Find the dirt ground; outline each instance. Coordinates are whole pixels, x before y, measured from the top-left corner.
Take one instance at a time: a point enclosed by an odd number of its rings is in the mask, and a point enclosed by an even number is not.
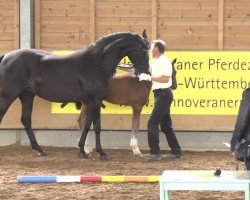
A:
[[[233,157],[227,152],[216,152],[212,151],[202,152],[183,151],[183,159],[179,160],[149,161],[144,160],[138,156],[134,156],[130,150],[106,150],[110,157],[110,161],[100,161],[98,154],[94,152],[90,158],[85,160],[78,159],[77,154],[79,149],[73,148],[44,147],[48,157],[39,157],[30,147],[15,145],[10,146],[0,147],[0,200],[12,199],[21,200],[51,199],[56,200],[63,199],[91,200],[100,199],[115,200],[119,199],[126,200],[145,199],[154,200],[159,199],[159,183],[37,183],[33,184],[29,183],[17,183],[17,176],[20,175],[161,175],[163,171],[172,169],[177,170],[213,170],[217,169],[228,170],[235,170],[235,163]],[[237,200],[244,199],[244,193],[230,191],[226,192],[214,191],[177,191],[169,193],[171,200]],[[244,170],[244,166],[242,164],[239,169]]]

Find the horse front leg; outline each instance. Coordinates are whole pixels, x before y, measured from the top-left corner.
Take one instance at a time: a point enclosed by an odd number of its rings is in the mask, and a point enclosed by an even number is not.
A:
[[[21,121],[25,128],[27,134],[30,141],[31,147],[38,152],[38,155],[45,156],[47,155],[39,145],[35,137],[31,124],[31,117],[33,106],[34,94],[30,92],[26,91],[24,91],[19,97],[20,100],[22,105],[22,110]]]
[[[100,134],[101,132],[101,119],[100,117],[101,107],[98,107],[95,111],[95,116],[93,120],[93,125],[95,133],[96,139],[96,150],[100,155],[100,159],[103,160],[109,160],[108,156],[103,150],[101,144]]]
[[[134,155],[141,155],[141,153],[139,149],[137,138],[137,135],[139,131],[140,121],[140,115],[142,108],[139,108],[133,107],[133,111],[132,124],[132,128],[130,144],[131,147]]]

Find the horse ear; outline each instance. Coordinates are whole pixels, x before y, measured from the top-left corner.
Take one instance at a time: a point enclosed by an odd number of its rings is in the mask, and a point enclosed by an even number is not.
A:
[[[143,35],[143,38],[147,39],[146,28],[143,32],[142,37]]]
[[[172,62],[173,67],[174,66],[177,60],[177,58],[175,58]]]

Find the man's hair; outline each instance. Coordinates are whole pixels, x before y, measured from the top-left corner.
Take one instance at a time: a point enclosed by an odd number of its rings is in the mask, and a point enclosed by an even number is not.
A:
[[[166,49],[166,45],[164,41],[159,39],[157,40],[152,41],[152,45],[153,43],[155,47],[156,46],[158,49],[160,53],[164,53]]]

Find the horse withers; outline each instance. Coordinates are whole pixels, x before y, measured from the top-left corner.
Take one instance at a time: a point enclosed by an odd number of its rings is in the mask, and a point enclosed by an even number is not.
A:
[[[123,105],[132,107],[132,129],[130,141],[130,145],[132,149],[134,155],[140,155],[141,153],[138,145],[137,136],[139,132],[140,122],[140,117],[143,106],[147,104],[151,90],[152,82],[146,81],[139,81],[137,77],[134,74],[128,73],[126,74],[116,75],[112,78],[111,83],[108,90],[108,94],[104,101],[114,104]],[[86,116],[87,105],[82,105],[81,111],[78,120],[80,130],[81,132]],[[172,68],[173,72],[172,75],[172,88],[174,91],[177,87],[177,81],[176,76],[177,72],[174,65],[175,65],[177,59],[175,58],[172,63]],[[87,139],[85,145],[85,152],[89,153],[93,149],[89,143]],[[122,66],[117,66],[120,68]]]
[[[24,126],[30,141],[32,148],[36,150],[40,155],[46,155],[42,148],[38,144],[33,132],[31,124],[31,117],[33,106],[33,100],[36,95],[46,100],[60,103],[77,102],[83,102],[88,104],[87,115],[79,145],[79,157],[86,157],[84,150],[84,145],[90,126],[93,121],[97,124],[100,119],[100,108],[102,101],[106,95],[109,84],[118,64],[123,57],[127,56],[134,65],[137,74],[148,72],[148,59],[149,43],[147,39],[146,31],[144,31],[142,36],[130,33],[117,33],[106,36],[87,48],[80,50],[68,55],[56,55],[52,53],[34,49],[22,49],[13,51],[3,56],[0,56],[1,60],[0,67],[0,123],[10,105],[19,97],[22,107],[21,121]],[[100,125],[96,134],[97,151],[100,153],[101,159],[106,159],[107,154],[102,149],[100,139]]]

